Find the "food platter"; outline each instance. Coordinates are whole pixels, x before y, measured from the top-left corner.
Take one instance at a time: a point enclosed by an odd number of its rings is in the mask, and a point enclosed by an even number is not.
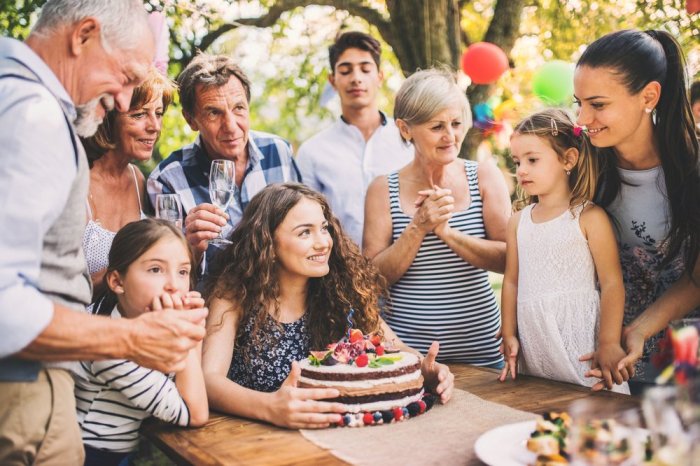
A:
[[[534,464],[536,458],[535,454],[526,449],[526,444],[527,440],[535,428],[535,421],[533,420],[499,426],[490,430],[481,435],[477,440],[475,444],[475,452],[478,458],[489,466],[525,466],[529,464]]]

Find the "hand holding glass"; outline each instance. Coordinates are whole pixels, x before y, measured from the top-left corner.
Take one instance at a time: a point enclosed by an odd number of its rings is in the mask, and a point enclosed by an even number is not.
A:
[[[174,223],[178,228],[182,228],[182,223],[183,217],[182,206],[179,194],[158,194],[156,197],[156,203],[155,207],[156,213],[156,218],[166,220]]]
[[[233,161],[227,160],[214,160],[212,162],[209,177],[209,191],[211,200],[213,204],[225,212],[233,197],[235,186],[235,165]],[[231,242],[223,237],[223,228],[216,239],[210,240],[210,244],[221,245],[230,244]]]

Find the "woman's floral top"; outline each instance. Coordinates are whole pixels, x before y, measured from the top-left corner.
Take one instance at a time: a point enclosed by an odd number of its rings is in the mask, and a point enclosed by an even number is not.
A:
[[[290,323],[278,323],[271,316],[267,319],[266,328],[262,329],[263,336],[259,346],[255,348],[250,348],[250,335],[252,330],[254,319],[250,318],[239,327],[231,365],[228,375],[229,379],[244,387],[263,392],[272,392],[277,390],[288,376],[292,361],[298,361],[307,357],[309,353],[310,341],[306,328],[306,313],[298,321]]]
[[[665,180],[660,166],[647,170],[630,170],[618,169],[622,182],[620,193],[613,203],[606,209],[612,218],[617,234],[625,291],[624,325],[628,325],[641,314],[681,277],[684,272],[684,266],[681,254],[660,270],[660,266],[666,255],[665,241],[670,227],[670,208],[666,194]],[[635,379],[652,380],[653,376],[649,363],[650,357],[657,352],[657,344],[663,332],[651,338],[646,342],[643,357]],[[700,316],[700,309],[694,309],[687,317]]]

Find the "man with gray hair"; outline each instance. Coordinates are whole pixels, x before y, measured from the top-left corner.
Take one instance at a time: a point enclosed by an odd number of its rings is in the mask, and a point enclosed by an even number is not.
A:
[[[199,260],[206,250],[204,265],[219,248],[209,248],[209,240],[216,238],[222,230],[226,236],[238,223],[245,208],[252,197],[269,184],[302,180],[293,158],[290,145],[280,137],[271,134],[250,130],[249,107],[251,94],[249,79],[230,57],[199,53],[177,78],[184,117],[192,129],[200,133],[195,142],[174,152],[151,173],[148,182],[148,192],[155,206],[155,195],[163,193],[179,193],[186,214],[185,223],[186,235]],[[208,188],[208,178],[212,160],[224,159],[234,161],[236,187],[233,198],[225,212],[212,204]]]
[[[0,38],[0,200],[3,207],[0,211],[0,464],[82,464],[84,454],[76,417],[72,378],[61,361],[124,358],[165,372],[180,370],[190,349],[204,336],[203,322],[207,312],[198,298],[191,297],[192,309],[185,311],[166,310],[147,313],[136,319],[112,319],[85,314],[84,310],[92,295],[81,245],[86,216],[85,211],[89,177],[86,158],[77,136],[90,136],[110,109],[128,110],[133,89],[144,77],[154,54],[154,44],[141,0],[48,0],[26,42]]]

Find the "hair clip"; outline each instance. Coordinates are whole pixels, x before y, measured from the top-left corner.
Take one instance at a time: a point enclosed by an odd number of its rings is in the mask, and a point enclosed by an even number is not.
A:
[[[558,136],[559,133],[558,128],[556,122],[553,118],[550,118],[550,125],[552,136]]]
[[[582,126],[574,125],[573,129],[573,133],[575,137],[580,137],[586,130],[586,128]]]

